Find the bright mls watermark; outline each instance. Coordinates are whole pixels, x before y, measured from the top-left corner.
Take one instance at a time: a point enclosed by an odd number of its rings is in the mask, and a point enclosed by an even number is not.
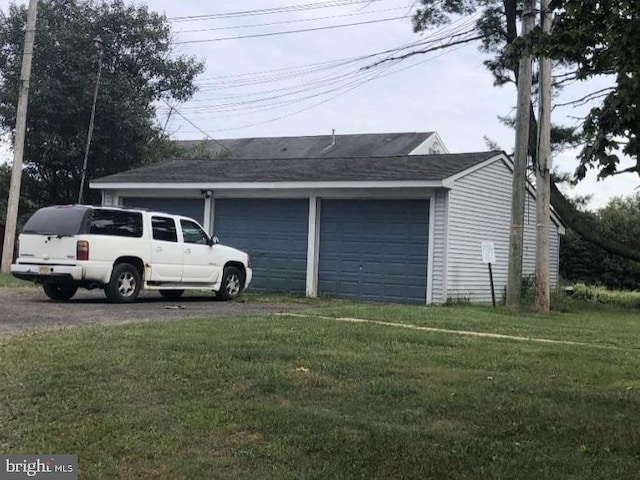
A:
[[[53,480],[77,480],[78,476],[78,464],[76,455],[52,455],[16,454],[8,455],[0,454],[0,480],[34,479]]]

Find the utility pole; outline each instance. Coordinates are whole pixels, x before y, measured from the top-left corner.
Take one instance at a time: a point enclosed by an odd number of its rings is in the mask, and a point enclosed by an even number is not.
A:
[[[514,157],[514,169],[512,185],[512,197],[508,273],[506,300],[507,307],[518,308],[521,302],[523,243],[524,206],[526,190],[526,172],[528,157],[529,131],[532,73],[532,62],[530,52],[526,48],[520,59],[517,82],[518,89],[517,98],[516,141]],[[522,27],[522,36],[525,36],[532,31],[535,25],[534,0],[525,0],[524,5]]]
[[[20,193],[24,148],[29,87],[34,46],[37,12],[37,0],[30,0],[29,4],[22,62],[14,142],[13,149],[13,164],[7,208],[5,232],[1,265],[1,270],[6,273],[10,272],[11,264],[13,260],[14,248]]]
[[[94,38],[94,44],[98,51],[98,67],[95,86],[90,120],[88,130],[82,169],[80,187],[78,197],[78,204],[81,204],[83,200],[83,193],[86,177],[89,151],[94,127],[94,123],[96,106],[99,89],[102,66],[103,51],[103,40],[98,36]]]
[[[550,133],[551,124],[550,120],[551,106],[551,60],[547,57],[540,57],[539,103],[538,146],[538,160],[535,166],[536,176],[536,208],[537,230],[536,255],[535,311],[542,313],[548,313],[550,309],[549,243],[550,203],[550,172],[551,168]],[[541,0],[541,24],[543,33],[547,35],[551,32],[551,13],[549,7],[549,0]]]

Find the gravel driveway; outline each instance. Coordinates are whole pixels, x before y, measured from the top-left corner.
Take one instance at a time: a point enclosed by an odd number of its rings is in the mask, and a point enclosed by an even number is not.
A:
[[[65,302],[53,302],[47,298],[41,288],[0,288],[0,338],[27,330],[49,328],[57,326],[102,323],[122,323],[138,320],[178,320],[189,318],[246,315],[287,311],[299,309],[301,305],[251,302],[244,303],[215,301],[211,294],[204,293],[200,296],[188,296],[178,301],[169,301],[156,292],[143,292],[135,304],[108,304],[102,290],[79,290],[72,300]]]

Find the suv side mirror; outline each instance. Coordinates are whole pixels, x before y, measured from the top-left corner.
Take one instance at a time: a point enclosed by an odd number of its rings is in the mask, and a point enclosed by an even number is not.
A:
[[[208,242],[209,246],[211,246],[219,244],[219,240],[217,236],[212,236],[214,237],[210,237]]]

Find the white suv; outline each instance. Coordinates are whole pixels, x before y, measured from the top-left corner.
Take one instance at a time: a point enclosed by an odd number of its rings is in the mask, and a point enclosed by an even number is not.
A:
[[[213,290],[218,298],[231,299],[236,297],[249,285],[252,275],[248,254],[233,248],[219,244],[216,237],[210,238],[196,221],[187,217],[137,209],[75,205],[46,207],[39,210],[27,221],[19,237],[19,255],[11,270],[14,277],[41,283],[47,296],[55,300],[69,300],[79,288],[103,288],[109,301],[115,303],[135,302],[141,289],[158,290],[165,298],[178,299],[186,289]]]

